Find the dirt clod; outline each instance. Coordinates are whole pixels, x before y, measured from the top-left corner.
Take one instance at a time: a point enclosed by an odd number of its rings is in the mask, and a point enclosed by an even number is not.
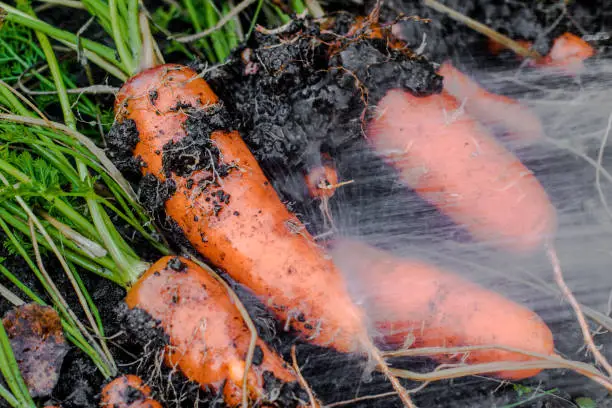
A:
[[[121,123],[117,123],[113,125],[106,138],[107,147],[106,152],[108,156],[125,177],[131,180],[137,180],[140,175],[141,160],[133,156],[132,153],[139,141],[139,135],[134,120],[126,120]]]
[[[30,303],[12,309],[4,316],[3,322],[10,340],[11,345],[21,372],[30,392],[33,397],[47,396],[51,394],[58,380],[63,361],[69,349],[64,337],[59,316],[53,308]]]

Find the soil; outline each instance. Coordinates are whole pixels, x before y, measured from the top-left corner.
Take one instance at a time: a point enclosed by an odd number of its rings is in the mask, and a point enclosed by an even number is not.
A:
[[[322,28],[310,20],[298,21],[276,35],[257,34],[235,51],[225,64],[208,72],[206,78],[224,103],[225,112],[206,115],[238,128],[283,200],[305,223],[314,236],[330,230],[316,200],[308,196],[304,182],[304,172],[320,163],[322,153],[333,157],[340,180],[367,179],[372,174],[392,185],[361,184],[344,186],[329,203],[334,218],[354,217],[347,232],[367,235],[386,234],[405,236],[406,215],[389,216],[384,228],[367,220],[385,210],[385,201],[416,208],[409,223],[412,238],[468,240],[467,235],[455,229],[443,228],[451,222],[422,201],[393,177],[392,170],[366,148],[362,132],[373,107],[386,90],[399,87],[420,96],[441,92],[441,78],[435,74],[436,65],[449,57],[459,68],[462,64],[512,67],[521,64],[508,52],[494,59],[487,55],[485,37],[415,1],[387,0],[381,10],[382,21],[392,21],[400,13],[432,20],[400,22],[401,32],[411,49],[419,49],[426,34],[426,44],[420,56],[387,48],[385,40],[345,36],[352,20],[345,10],[364,15],[374,2],[329,0],[329,10],[336,11],[334,26]],[[122,301],[125,292],[111,283],[85,273],[83,279],[100,311],[107,334],[115,337],[109,342],[122,372],[141,374],[153,388],[153,394],[169,406],[221,406],[220,397],[206,392],[162,364],[160,351],[167,339],[144,312],[128,312]],[[497,2],[489,0],[448,1],[444,3],[514,38],[535,41],[538,52],[546,53],[553,38],[567,30],[579,34],[586,28],[589,34],[608,31],[612,23],[612,8],[605,0],[570,2],[562,19],[560,2]],[[297,353],[305,378],[322,401],[332,402],[389,391],[389,385],[361,357],[344,355],[298,342]],[[140,179],[140,161],[130,155],[138,136],[128,122],[113,129],[107,140],[109,155],[139,191],[140,197],[176,248],[190,247],[179,228],[164,216],[161,205],[174,188],[171,184],[162,185],[150,178]],[[434,383],[414,395],[415,404],[424,407],[490,407],[514,404],[518,399],[517,387],[475,377]],[[63,408],[96,407],[103,380],[87,357],[73,349],[65,357],[59,383],[45,403],[61,403]],[[521,383],[526,387],[548,390],[565,383],[555,396],[544,395],[520,406],[537,408],[574,407],[573,398],[586,396],[595,399],[601,407],[612,406],[601,388],[571,372],[557,369]],[[285,333],[266,309],[248,290],[226,277],[249,309],[261,337],[290,361],[290,347],[297,342],[291,333]],[[573,320],[549,322],[558,339],[557,348],[567,356],[580,360],[581,333]],[[42,292],[24,264],[0,247],[0,256],[8,258],[3,264],[38,291]],[[400,407],[395,398],[387,397],[346,405],[352,407]],[[196,125],[190,143],[209,150],[207,137],[216,124],[211,129]],[[431,371],[436,364],[424,358],[400,362],[413,370]],[[193,171],[188,160],[167,155],[172,170]],[[146,260],[157,255],[140,240],[133,245]],[[610,53],[610,39],[593,41],[603,57]],[[64,277],[58,272],[53,275],[60,288],[70,288]],[[72,17],[65,19],[75,32],[82,24]],[[166,60],[203,68],[196,61]],[[0,315],[10,306],[0,298]],[[50,258],[49,271],[61,271]],[[65,290],[71,305],[77,301]],[[59,22],[62,16],[54,15],[48,18]],[[420,385],[407,382],[408,389]]]

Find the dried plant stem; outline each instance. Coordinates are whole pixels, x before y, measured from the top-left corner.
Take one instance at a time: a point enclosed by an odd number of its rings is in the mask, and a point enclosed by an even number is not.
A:
[[[468,353],[472,351],[497,349],[517,353],[536,358],[537,360],[518,362],[496,362],[458,366],[449,369],[439,370],[429,373],[421,373],[398,369],[390,369],[398,377],[419,381],[433,381],[445,379],[463,377],[469,375],[492,373],[502,371],[515,371],[529,369],[542,369],[563,368],[570,369],[593,380],[612,392],[612,381],[601,372],[591,365],[586,363],[568,360],[556,355],[548,355],[501,345],[481,345],[477,346],[415,348],[383,353],[384,358],[415,356],[432,356],[442,354]]]
[[[294,344],[291,349],[292,365],[296,374],[298,381],[302,387],[308,395],[311,408],[319,408],[320,404],[317,401],[309,385],[302,375],[297,359],[296,354],[296,347]]]
[[[445,14],[451,18],[464,24],[476,31],[509,48],[517,54],[526,58],[530,58],[541,61],[542,57],[538,52],[529,49],[525,47],[508,37],[475,20],[468,17],[461,13],[442,4],[435,0],[424,0],[423,4],[435,10]]]
[[[68,89],[67,88],[66,93],[71,94],[90,94],[95,95],[106,94],[110,94],[114,95],[118,92],[119,88],[111,86],[105,85],[93,85],[91,86]],[[56,95],[59,93],[56,91],[33,91],[28,88],[24,85],[20,83],[20,88],[26,93],[33,96],[48,95]]]
[[[0,284],[0,296],[4,298],[9,302],[15,306],[19,306],[24,304],[25,302],[4,285]]]
[[[393,388],[405,407],[410,408],[416,408],[407,391],[400,383],[396,375],[383,358],[380,351],[376,347],[368,338],[363,344],[366,346],[366,349],[370,356],[376,363],[380,372],[386,377],[391,384]]]
[[[370,400],[378,399],[392,396],[396,395],[396,391],[387,392],[378,394],[371,395],[367,395],[360,397],[358,397],[348,400],[341,401],[329,404],[324,406],[324,408],[330,408],[352,404],[359,402]]]
[[[585,341],[586,346],[593,355],[595,359],[605,370],[608,374],[608,376],[612,376],[612,367],[605,357],[599,350],[595,344],[588,326],[588,324],[578,302],[564,280],[558,257],[555,249],[551,242],[546,244],[546,251],[552,265],[555,279],[557,284],[573,309],[575,313]]]
[[[610,114],[608,118],[607,126],[603,137],[600,146],[597,158],[597,164],[595,176],[595,184],[602,204],[609,217],[612,219],[612,212],[609,206],[601,185],[601,172],[604,153],[612,127],[612,114]]]

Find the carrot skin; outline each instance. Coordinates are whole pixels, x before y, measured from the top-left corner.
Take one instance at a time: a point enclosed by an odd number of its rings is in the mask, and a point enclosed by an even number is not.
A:
[[[223,286],[195,263],[184,258],[167,256],[157,260],[129,291],[125,300],[129,308],[140,308],[156,319],[170,340],[165,353],[166,362],[172,367],[179,367],[187,378],[202,385],[223,393],[225,402],[231,406],[236,405],[241,401],[246,356],[251,338],[251,334],[242,317]],[[256,347],[258,356],[249,371],[249,398],[253,401],[259,401],[269,396],[272,390],[267,390],[266,376],[271,374],[282,383],[295,383],[297,379],[281,358],[258,338]]]
[[[101,397],[100,406],[107,408],[162,408],[161,404],[157,401],[150,398],[151,394],[151,390],[149,386],[145,384],[141,378],[132,374],[118,377],[105,385],[101,393]]]
[[[345,239],[333,243],[340,262],[355,277],[368,314],[373,320],[386,344],[402,347],[408,338],[414,338],[410,348],[500,345],[548,355],[554,354],[553,336],[546,324],[532,311],[476,284],[420,261],[398,258],[378,249],[356,241]],[[450,356],[446,355],[441,360],[447,362],[463,361],[469,364],[496,362],[509,362],[526,361],[534,358],[522,354],[495,349],[490,349]],[[537,375],[541,370],[522,370],[495,373],[498,377],[515,380]]]
[[[535,177],[518,159],[495,140],[488,132],[466,113],[460,111],[458,102],[447,93],[418,98],[400,90],[392,90],[379,102],[376,115],[369,125],[368,140],[377,153],[398,170],[401,180],[461,226],[467,229],[474,238],[496,244],[506,249],[518,252],[528,252],[539,248],[545,239],[554,233],[556,226],[555,212],[544,190]]]
[[[287,322],[304,338],[317,345],[330,346],[341,352],[355,351],[365,332],[362,312],[351,300],[342,277],[298,219],[286,209],[238,132],[219,130],[211,133],[211,140],[219,152],[219,158],[232,169],[214,185],[201,186],[212,177],[209,170],[197,170],[183,177],[164,170],[162,157],[169,142],[178,143],[188,135],[183,125],[189,115],[182,109],[175,110],[178,102],[191,105],[193,109],[207,109],[219,101],[202,78],[190,69],[176,65],[165,65],[141,73],[123,86],[116,98],[116,113],[120,122],[127,119],[134,119],[140,138],[133,155],[141,158],[146,165],[142,170],[144,174],[151,174],[162,182],[169,176],[177,190],[165,203],[165,213],[176,222],[192,245],[213,264],[225,270],[232,278],[250,288],[282,321]],[[221,190],[222,195],[230,197],[221,203],[218,195]],[[156,95],[155,107],[150,100],[151,91]]]

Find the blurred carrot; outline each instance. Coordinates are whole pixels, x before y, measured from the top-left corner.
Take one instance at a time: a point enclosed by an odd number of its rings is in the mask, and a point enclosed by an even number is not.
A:
[[[455,68],[450,61],[446,61],[440,67],[437,73],[444,77],[444,91],[453,96],[464,108],[467,113],[486,125],[494,127],[498,126],[509,133],[509,138],[514,141],[532,142],[542,138],[544,134],[543,127],[538,117],[525,106],[511,98],[489,92],[472,79]]]
[[[553,68],[558,71],[571,75],[576,75],[580,73],[584,70],[584,66],[583,61],[595,55],[595,51],[591,45],[581,38],[571,33],[566,32],[555,39],[549,53],[540,61],[534,62],[530,62],[530,65],[545,68]],[[501,52],[506,47],[489,39],[489,50],[495,55]],[[522,46],[531,47],[532,43],[528,41],[522,41]]]
[[[511,153],[502,146],[481,126],[470,116],[460,110],[460,106],[454,98],[447,94],[418,97],[399,90],[390,90],[378,104],[377,111],[368,128],[368,140],[373,148],[389,163],[397,169],[401,180],[478,239],[520,252],[531,251],[540,247],[546,237],[554,233],[556,226],[555,212],[545,192],[533,174]]]
[[[422,262],[399,258],[360,242],[345,239],[334,242],[334,247],[338,262],[353,278],[370,317],[374,322],[385,342],[396,347],[408,347],[413,348],[499,345],[547,355],[554,355],[554,345],[551,331],[537,315],[526,308],[460,277]],[[495,349],[441,356],[444,362],[463,362],[468,364],[527,361],[534,358],[523,354]],[[531,369],[496,373],[501,378],[516,380],[536,375],[540,370]]]

